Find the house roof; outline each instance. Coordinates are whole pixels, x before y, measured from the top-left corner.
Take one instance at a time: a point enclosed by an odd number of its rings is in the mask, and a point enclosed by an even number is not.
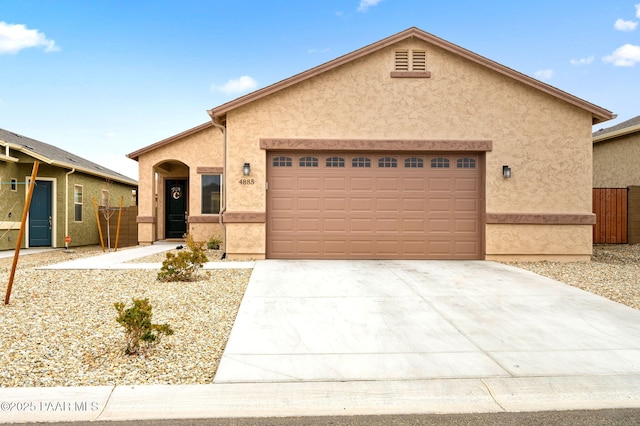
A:
[[[91,175],[112,180],[131,185],[137,185],[137,181],[78,156],[49,144],[0,128],[0,146],[9,148],[9,153],[13,150],[29,156],[41,162],[55,166],[85,173]],[[0,158],[9,161],[17,161],[17,158],[7,155],[3,152],[0,156]]]
[[[209,121],[170,137],[162,140],[153,144],[149,145],[131,153],[127,154],[127,157],[138,162],[139,156],[180,139],[203,130],[213,126],[212,122]]]
[[[595,124],[609,120],[615,117],[612,112],[570,94],[477,54],[426,32],[415,27],[406,30],[323,64],[266,87],[253,92],[207,111],[212,118],[224,122],[223,116],[232,110],[330,70],[349,62],[402,41],[414,37],[453,53],[520,82],[584,109],[592,114],[592,123]]]
[[[640,132],[640,115],[625,121],[613,126],[607,128],[601,129],[593,133],[593,142],[595,143],[611,139],[617,137],[637,132]]]

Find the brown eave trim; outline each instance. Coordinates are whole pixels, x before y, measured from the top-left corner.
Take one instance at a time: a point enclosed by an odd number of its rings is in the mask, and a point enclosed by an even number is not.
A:
[[[201,131],[213,126],[212,122],[209,121],[200,125],[170,137],[155,143],[128,154],[126,156],[131,159],[138,161],[139,156],[175,141],[185,137]]]
[[[204,215],[200,216],[190,215],[188,217],[188,222],[191,223],[219,223],[219,215],[217,214],[214,214],[210,215]]]
[[[557,225],[592,225],[596,223],[596,215],[592,213],[578,214],[534,213],[486,213],[486,224],[534,224]]]
[[[153,216],[137,216],[136,221],[138,223],[156,223],[156,218]]]
[[[492,151],[492,141],[488,140],[386,140],[364,139],[287,139],[264,138],[259,141],[261,149],[269,150],[306,151],[310,150],[317,151],[476,151]]]
[[[592,123],[595,124],[612,119],[616,116],[610,111],[521,73],[431,34],[417,28],[413,27],[325,63],[281,81],[221,105],[208,111],[212,117],[220,117],[234,109],[293,85],[322,73],[411,37],[417,38],[502,74],[584,109],[592,114]]]
[[[223,215],[223,219],[225,223],[266,223],[266,213],[262,212],[225,212]]]

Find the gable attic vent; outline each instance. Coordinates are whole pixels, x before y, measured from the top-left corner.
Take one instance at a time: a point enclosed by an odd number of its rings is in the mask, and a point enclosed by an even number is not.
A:
[[[409,52],[406,50],[395,51],[395,70],[398,71],[409,71]]]
[[[426,71],[426,52],[424,51],[415,51],[413,52],[412,71]]]

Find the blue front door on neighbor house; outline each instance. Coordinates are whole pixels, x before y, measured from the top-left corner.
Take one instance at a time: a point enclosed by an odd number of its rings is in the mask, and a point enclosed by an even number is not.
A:
[[[29,210],[29,247],[48,246],[52,246],[52,182],[36,180]]]

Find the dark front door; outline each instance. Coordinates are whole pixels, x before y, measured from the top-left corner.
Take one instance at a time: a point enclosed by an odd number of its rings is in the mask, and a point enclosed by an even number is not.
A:
[[[177,180],[167,180],[165,188],[166,212],[165,210],[166,224],[166,238],[183,238],[187,231],[187,180],[181,179]]]
[[[52,183],[49,181],[44,181],[36,180],[29,211],[29,247],[47,246],[51,246],[52,240]]]

